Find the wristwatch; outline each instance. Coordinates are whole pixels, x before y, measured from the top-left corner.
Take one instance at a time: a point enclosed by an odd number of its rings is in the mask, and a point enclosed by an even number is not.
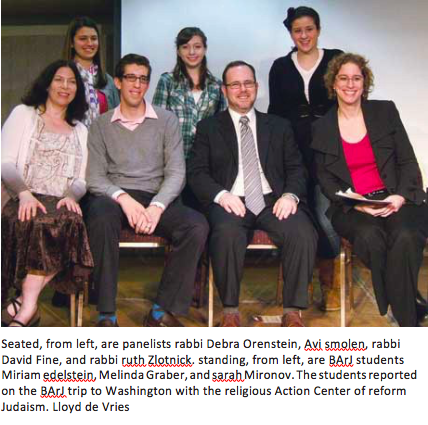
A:
[[[291,193],[285,193],[280,197],[284,198],[285,197],[289,197],[293,199],[296,203],[297,204],[299,204],[300,200],[299,199],[295,194]]]

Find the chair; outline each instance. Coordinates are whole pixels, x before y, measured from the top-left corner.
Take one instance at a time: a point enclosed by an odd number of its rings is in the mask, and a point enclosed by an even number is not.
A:
[[[151,235],[137,234],[129,227],[124,227],[121,231],[119,244],[119,248],[132,248],[151,249],[163,247],[165,248],[165,252],[168,253],[170,248],[170,244],[168,240],[159,236]],[[70,294],[70,326],[75,327],[81,327],[83,320],[83,308],[85,303],[87,306],[88,295],[88,282],[86,282],[84,290],[80,291],[77,294]],[[76,295],[78,300],[76,306]],[[76,321],[76,316],[77,318],[77,324]]]
[[[170,243],[167,239],[157,236],[153,235],[135,234],[134,230],[128,227],[122,229],[120,237],[119,248],[140,248],[145,249],[149,248],[151,249],[156,248],[163,247],[169,250]]]
[[[83,319],[84,296],[85,290],[87,291],[88,282],[84,282],[85,289],[81,290],[76,293],[70,294],[70,327],[82,327]],[[76,296],[77,298],[77,306],[76,303]],[[77,317],[77,322],[75,321]]]
[[[279,248],[272,242],[267,233],[261,230],[255,230],[252,238],[249,245],[248,244],[247,249],[264,249],[275,250]],[[214,283],[213,272],[211,262],[209,262],[209,289],[208,312],[208,326],[213,328],[214,310]],[[280,263],[277,281],[276,302],[279,305],[281,301],[282,273],[282,263]]]
[[[352,280],[352,245],[346,238],[341,238],[340,261],[340,327],[346,327],[346,292],[347,286],[349,291],[350,311],[352,313],[354,306],[354,298]]]

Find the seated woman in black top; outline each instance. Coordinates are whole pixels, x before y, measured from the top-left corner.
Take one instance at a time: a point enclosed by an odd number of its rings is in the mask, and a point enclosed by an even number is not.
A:
[[[306,166],[310,172],[308,196],[309,205],[317,219],[319,226],[319,245],[318,249],[320,278],[322,293],[321,309],[328,311],[340,309],[338,289],[338,279],[333,280],[334,259],[339,253],[339,239],[325,215],[329,203],[320,190],[313,169],[313,154],[310,148],[311,136],[311,124],[318,118],[326,113],[336,101],[329,99],[324,85],[323,76],[331,59],[341,53],[341,50],[318,49],[318,40],[320,33],[320,18],[317,12],[311,8],[302,6],[295,9],[289,8],[284,25],[288,30],[294,43],[294,48],[287,56],[279,58],[273,63],[269,76],[270,102],[268,112],[290,120],[294,130],[295,137],[301,151]]]
[[[338,108],[333,108],[313,125],[313,138],[312,147],[315,151],[318,178],[323,191],[333,203],[327,212],[337,233],[351,242],[355,253],[371,271],[374,290],[380,313],[384,315],[390,305],[393,314],[400,326],[416,326],[418,322],[416,305],[418,276],[423,257],[423,252],[428,234],[428,208],[420,177],[420,172],[413,150],[394,103],[389,101],[368,101],[367,97],[373,83],[373,76],[364,57],[352,54],[342,54],[330,62],[325,79],[330,96],[338,98]],[[369,198],[389,201],[386,205],[376,205],[345,200],[335,194],[338,190],[345,191],[349,188]]]

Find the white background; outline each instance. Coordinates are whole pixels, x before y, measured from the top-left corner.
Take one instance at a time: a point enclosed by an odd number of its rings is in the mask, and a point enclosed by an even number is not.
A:
[[[137,53],[145,55],[151,60],[153,68],[152,84],[146,98],[151,99],[160,74],[173,69],[176,59],[174,40],[180,29],[187,26],[199,26],[208,37],[208,68],[219,78],[226,64],[233,60],[242,59],[255,65],[260,86],[257,108],[266,112],[269,101],[268,88],[268,73],[274,60],[289,53],[292,43],[288,33],[282,23],[288,7],[297,7],[299,3],[281,0],[262,1],[258,0],[201,0],[197,1],[179,0],[122,0],[122,54]],[[315,8],[320,13],[322,30],[319,42],[319,47],[336,48],[362,54],[369,58],[375,77],[375,89],[371,98],[395,100],[419,159],[428,175],[428,87],[427,83],[428,73],[428,0],[309,0],[301,3]]]
[[[90,402],[100,404],[100,412],[52,412],[52,403],[55,399],[46,401],[40,398],[40,386],[103,387],[107,385],[151,387],[171,387],[174,393],[174,387],[192,386],[193,382],[161,381],[99,381],[92,383],[52,383],[21,381],[0,381],[0,385],[7,388],[25,385],[39,389],[35,397],[15,397],[1,396],[0,407],[5,403],[22,402],[40,403],[45,401],[50,412],[0,412],[2,423],[84,424],[94,422],[107,425],[114,424],[204,424],[215,425],[289,423],[296,421],[301,424],[359,424],[364,419],[367,424],[401,424],[420,419],[424,422],[427,392],[428,370],[426,359],[428,344],[426,328],[369,328],[365,329],[325,328],[288,329],[276,328],[195,328],[171,329],[126,328],[109,330],[100,328],[37,329],[37,334],[28,329],[2,328],[2,340],[27,340],[39,338],[41,345],[45,346],[46,339],[71,341],[93,339],[100,348],[101,341],[148,341],[152,338],[159,340],[210,339],[242,342],[246,338],[256,341],[296,340],[302,347],[300,351],[289,349],[229,349],[177,350],[173,349],[119,350],[110,350],[111,355],[126,356],[156,354],[166,356],[189,354],[193,360],[201,356],[245,356],[250,360],[253,354],[266,357],[299,354],[306,363],[302,367],[290,365],[266,366],[249,366],[243,369],[275,372],[303,369],[311,372],[336,371],[340,369],[328,365],[310,366],[307,361],[308,356],[324,355],[328,359],[331,354],[375,357],[379,354],[384,357],[404,357],[404,365],[356,365],[351,368],[341,368],[347,372],[365,371],[370,372],[412,372],[417,369],[417,380],[398,380],[394,381],[364,380],[353,381],[299,380],[281,381],[249,380],[243,383],[215,383],[205,380],[195,384],[200,387],[208,385],[217,388],[234,388],[240,385],[252,388],[301,386],[313,389],[316,385],[326,388],[347,387],[352,389],[349,396],[257,396],[245,398],[238,396],[177,396],[148,398],[144,396],[93,397],[89,395],[83,398],[70,396],[58,401],[70,404],[82,401],[82,406]],[[369,348],[363,352],[304,352],[303,346],[307,339],[327,341],[347,340],[365,341]],[[43,354],[53,356],[99,356],[108,352],[79,349],[48,351],[44,348],[40,351],[27,349],[18,350],[0,349],[0,355]],[[357,396],[353,394],[354,387],[372,387],[406,388],[407,396]],[[209,368],[213,371],[234,371],[240,367],[215,365],[210,367],[196,365],[191,368],[155,368],[154,371],[172,371],[202,372]],[[149,370],[145,368],[124,368],[120,366],[91,366],[87,364],[74,366],[75,371],[92,371],[97,378],[99,370]],[[371,340],[400,340],[401,349],[371,349]],[[130,405],[130,412],[103,412],[101,401]],[[39,372],[52,371],[52,367],[34,364],[31,369]],[[29,366],[12,366],[5,364],[2,369],[30,370]],[[69,370],[73,367],[63,365],[57,371]]]

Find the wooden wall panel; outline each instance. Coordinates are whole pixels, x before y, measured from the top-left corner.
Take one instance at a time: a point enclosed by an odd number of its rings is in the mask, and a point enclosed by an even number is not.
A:
[[[62,35],[38,35],[2,36],[2,84],[1,93],[2,99],[1,118],[2,124],[9,114],[13,107],[19,104],[22,97],[31,83],[45,66],[49,63],[60,58],[64,39]]]
[[[20,103],[21,98],[29,87],[31,83],[46,65],[55,60],[61,58],[63,45],[67,26],[54,26],[2,27],[2,31],[1,42],[2,46],[1,53],[1,96],[2,100],[1,105],[1,123],[2,125],[13,108]],[[107,37],[103,36],[103,47],[102,56],[105,57],[105,41]],[[113,65],[110,60],[109,69]]]

